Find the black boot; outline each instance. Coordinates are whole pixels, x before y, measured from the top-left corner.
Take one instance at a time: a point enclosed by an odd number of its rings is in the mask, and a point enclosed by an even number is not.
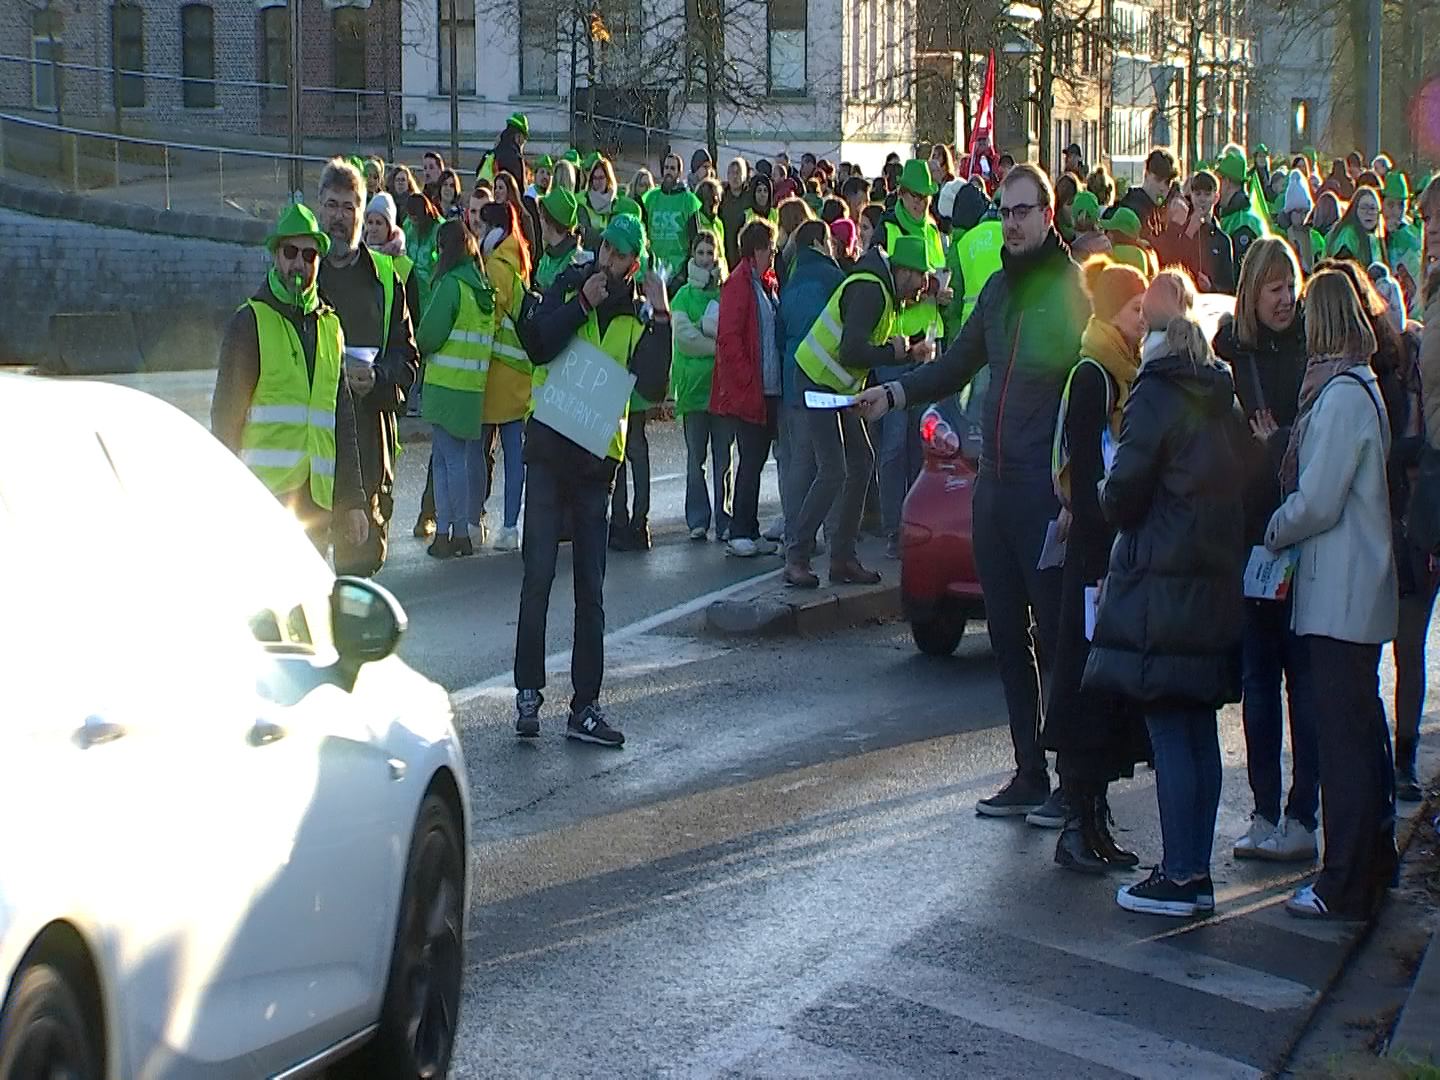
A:
[[[1102,794],[1094,798],[1095,851],[1110,865],[1131,868],[1139,865],[1139,855],[1120,847],[1113,836],[1111,829],[1112,818],[1108,805],[1107,797]]]
[[[1066,798],[1067,817],[1056,846],[1054,861],[1064,868],[1081,873],[1096,875],[1105,873],[1110,865],[1095,848],[1096,833],[1095,822],[1095,800],[1091,797],[1077,797],[1072,794]]]
[[[1397,740],[1395,746],[1395,796],[1398,801],[1407,802],[1418,802],[1423,800],[1424,793],[1418,782],[1415,771],[1416,746],[1414,742]]]

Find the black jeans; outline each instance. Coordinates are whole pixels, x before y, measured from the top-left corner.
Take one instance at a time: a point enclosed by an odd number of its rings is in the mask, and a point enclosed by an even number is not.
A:
[[[1041,713],[1040,676],[1053,658],[1058,633],[1062,569],[1036,569],[1048,524],[1058,514],[1058,502],[1050,483],[1019,484],[982,476],[976,482],[973,499],[974,554],[984,597],[989,636],[995,653],[1006,701],[1016,764],[1020,774],[1035,782],[1048,781],[1045,755],[1040,743]]]
[[[548,608],[564,520],[561,511],[570,509],[575,620],[571,665],[572,688],[571,712],[577,712],[599,699],[604,667],[604,632],[603,588],[607,549],[609,482],[593,477],[578,478],[559,469],[552,462],[528,461],[522,549],[523,575],[515,655],[515,683],[517,690],[543,689],[546,684],[545,659]]]
[[[739,449],[739,458],[734,487],[730,534],[732,539],[759,539],[761,534],[758,519],[758,507],[762,473],[778,431],[779,398],[766,397],[767,420],[762,424],[751,423],[732,417],[724,417],[726,437],[732,437]]]
[[[1397,758],[1403,757],[1406,764],[1413,764],[1421,714],[1426,694],[1425,649],[1428,630],[1440,576],[1430,571],[1428,553],[1413,548],[1406,551],[1396,550],[1396,560],[1410,558],[1415,591],[1400,598],[1397,636],[1392,645],[1395,673],[1394,713],[1395,719],[1395,749]]]
[[[611,522],[618,530],[647,523],[650,505],[651,485],[650,455],[646,430],[648,410],[632,409],[627,420],[625,459],[617,471],[611,507]],[[626,473],[627,463],[634,478],[634,501],[627,511],[628,491]]]
[[[1247,600],[1242,641],[1243,722],[1247,749],[1247,769],[1256,813],[1277,825],[1281,818],[1282,759],[1285,724],[1281,706],[1281,680],[1283,675],[1288,705],[1292,766],[1292,781],[1284,813],[1312,830],[1316,829],[1319,798],[1318,739],[1311,698],[1313,685],[1305,669],[1307,652],[1301,639],[1290,629],[1292,607],[1290,601]]]
[[[1332,912],[1368,918],[1393,879],[1397,861],[1395,838],[1394,772],[1389,730],[1378,686],[1379,645],[1357,644],[1319,636],[1302,637],[1307,653],[1307,669],[1312,678],[1319,743],[1319,760],[1325,842],[1323,869],[1313,888]]]

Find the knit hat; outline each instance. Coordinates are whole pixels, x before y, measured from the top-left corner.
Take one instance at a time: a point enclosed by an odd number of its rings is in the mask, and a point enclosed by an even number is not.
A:
[[[382,215],[392,227],[396,225],[397,217],[396,207],[393,197],[387,192],[380,192],[373,197],[367,207],[365,212],[367,216],[372,213]]]
[[[578,217],[577,202],[573,193],[562,189],[556,189],[548,193],[539,200],[541,208],[558,224],[568,230],[574,230]]]
[[[840,217],[830,223],[829,229],[834,239],[837,250],[846,255],[852,254],[856,241],[856,234],[855,223],[848,218]]]
[[[1077,193],[1071,203],[1072,218],[1079,218],[1083,217],[1091,221],[1098,221],[1101,216],[1101,209],[1097,198],[1091,191],[1085,190]]]
[[[627,215],[639,220],[643,214],[640,204],[634,199],[627,196],[618,196],[613,201],[611,211],[612,215]]]
[[[508,117],[506,123],[507,128],[512,128],[518,131],[528,139],[529,133],[529,123],[528,118],[524,113],[516,112]]]
[[[1123,206],[1116,209],[1110,217],[1101,221],[1102,227],[1107,231],[1119,233],[1134,241],[1139,238],[1141,224],[1137,214],[1129,208]],[[1077,194],[1076,202],[1080,198]]]
[[[937,190],[927,162],[917,158],[905,162],[898,184],[899,189],[926,196],[932,196]]]
[[[912,270],[924,274],[929,272],[929,264],[923,238],[916,236],[906,236],[902,235],[895,242],[889,257],[892,265]]]
[[[1313,209],[1313,201],[1306,178],[1300,170],[1294,170],[1288,180],[1282,208],[1284,212],[1294,213],[1298,212],[1307,217]]]
[[[329,253],[330,239],[327,233],[320,228],[314,214],[303,203],[291,203],[280,215],[273,230],[266,238],[265,245],[268,250],[273,251],[283,240],[298,237],[309,237],[315,239],[322,257]]]
[[[1227,179],[1236,184],[1244,184],[1248,167],[1243,152],[1232,149],[1221,157],[1215,166],[1215,171],[1223,178]]]
[[[602,235],[602,240],[610,244],[612,248],[621,253],[638,257],[645,248],[645,230],[638,217],[625,214],[617,213],[606,227]]]
[[[713,164],[712,159],[707,149],[702,147],[696,150],[692,156],[691,160],[690,169],[693,174],[701,165]]]
[[[1383,194],[1385,198],[1399,199],[1408,204],[1410,194],[1406,177],[1402,172],[1392,169],[1386,176]]]
[[[1091,294],[1095,317],[1108,324],[1133,299],[1144,294],[1147,288],[1145,276],[1135,267],[1125,264],[1115,263],[1107,266],[1090,280]]]

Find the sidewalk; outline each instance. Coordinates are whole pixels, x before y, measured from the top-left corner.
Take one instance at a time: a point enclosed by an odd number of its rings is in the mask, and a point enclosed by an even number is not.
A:
[[[1422,1062],[1440,1066],[1440,950],[1432,928],[1432,937],[1421,961],[1407,999],[1391,1036],[1387,1054],[1408,1064]],[[1405,860],[1430,858],[1433,862],[1440,851],[1440,795],[1435,794],[1440,776],[1432,774],[1431,797],[1416,810],[1404,827],[1408,831],[1409,841],[1406,845]]]

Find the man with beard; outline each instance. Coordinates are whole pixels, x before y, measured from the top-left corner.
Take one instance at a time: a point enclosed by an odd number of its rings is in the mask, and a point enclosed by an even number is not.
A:
[[[649,235],[651,253],[657,264],[665,269],[667,277],[674,278],[684,266],[687,258],[690,221],[702,207],[698,196],[683,185],[683,162],[678,154],[670,153],[663,160],[661,185],[645,193],[642,199],[645,222]]]
[[[353,397],[365,503],[371,526],[364,544],[336,543],[335,560],[338,573],[371,576],[383,566],[388,544],[388,527],[393,508],[394,465],[398,447],[398,417],[418,372],[419,360],[404,288],[390,257],[370,251],[361,240],[364,184],[358,170],[341,158],[330,160],[321,172],[318,220],[329,239],[329,251],[319,270],[319,287],[322,298],[337,313],[345,338],[345,373]]]
[[[604,621],[603,592],[608,536],[607,509],[616,472],[624,458],[629,406],[627,402],[604,458],[597,456],[532,416],[526,424],[525,457],[527,468],[523,555],[523,578],[516,642],[517,735],[528,738],[538,737],[545,682],[546,624],[565,510],[570,514],[575,602],[575,619],[571,666],[572,688],[567,737],[617,749],[624,745],[624,733],[610,725],[599,701],[604,665]],[[668,390],[672,345],[669,304],[664,282],[652,271],[640,293],[635,281],[646,233],[638,218],[620,213],[606,226],[595,262],[567,267],[520,325],[520,333],[534,366],[533,383],[538,394],[548,378],[548,367],[574,339],[600,350],[636,377],[635,391],[647,400],[662,401]]]

